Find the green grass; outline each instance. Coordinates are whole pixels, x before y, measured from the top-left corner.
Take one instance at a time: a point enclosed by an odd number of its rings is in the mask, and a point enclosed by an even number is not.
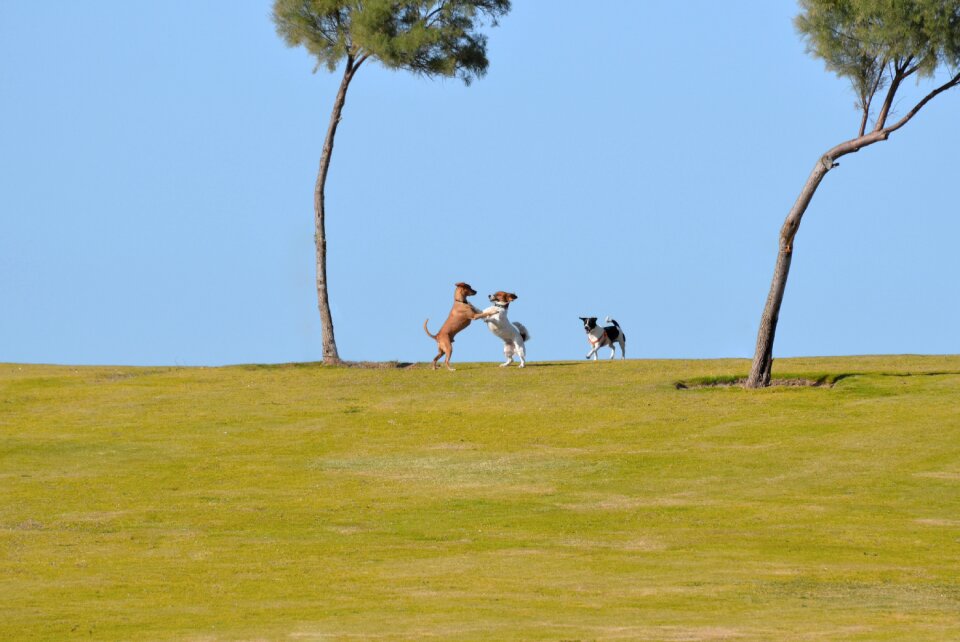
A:
[[[747,373],[745,360],[534,364],[525,370],[461,363],[458,371],[345,369],[306,365],[217,368],[84,368],[0,364],[0,640],[272,640],[384,639],[926,640],[960,639],[960,357],[866,357],[778,360],[774,376],[821,379],[836,385],[746,391],[736,387],[676,389],[676,382],[724,381]]]

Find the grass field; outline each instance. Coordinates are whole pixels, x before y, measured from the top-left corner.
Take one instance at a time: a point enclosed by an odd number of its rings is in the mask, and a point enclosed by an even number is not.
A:
[[[526,640],[960,640],[960,357],[865,357],[778,360],[774,376],[836,379],[834,387],[676,389],[675,382],[746,374],[746,361],[647,361],[533,364],[525,370],[461,363],[458,370],[328,368],[312,365],[211,368],[136,368],[0,365],[0,640],[418,640],[427,639]]]

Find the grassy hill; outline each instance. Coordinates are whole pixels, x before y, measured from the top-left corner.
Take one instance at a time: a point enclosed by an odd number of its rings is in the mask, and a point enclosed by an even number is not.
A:
[[[411,369],[327,368],[311,365],[210,368],[127,368],[0,365],[0,640],[140,639],[245,640],[411,639],[960,640],[960,357],[867,357],[778,360],[774,376],[821,379],[836,385],[747,391],[734,387],[677,389],[676,384],[746,374],[746,361],[647,361],[533,364],[525,370],[461,363],[456,373]]]

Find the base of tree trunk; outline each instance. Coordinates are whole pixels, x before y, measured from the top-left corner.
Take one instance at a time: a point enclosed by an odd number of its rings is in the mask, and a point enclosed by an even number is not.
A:
[[[768,387],[771,385],[771,372],[769,367],[765,367],[765,368],[756,373],[752,372],[748,378],[744,381],[744,387],[750,389],[758,389]]]

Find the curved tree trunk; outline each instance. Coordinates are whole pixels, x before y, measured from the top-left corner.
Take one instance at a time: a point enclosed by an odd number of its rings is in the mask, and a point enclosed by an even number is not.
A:
[[[781,240],[781,245],[775,266],[771,287],[761,319],[757,340],[754,359],[749,377],[745,387],[752,388],[766,387],[770,384],[772,368],[772,349],[781,306],[792,257],[792,249],[786,249]]]
[[[336,96],[320,160],[314,195],[315,220],[316,268],[316,286],[321,323],[323,363],[328,364],[336,364],[340,362],[335,340],[334,329],[328,295],[327,262],[325,222],[325,183],[329,169],[335,136],[345,102],[348,86],[363,59],[355,63],[352,56],[348,56],[343,78]]]
[[[794,240],[802,218],[817,188],[825,175],[835,164],[826,154],[815,165],[801,193],[787,217],[781,229],[779,243],[779,250],[769,294],[761,318],[754,358],[750,374],[745,385],[749,388],[767,387],[770,383],[773,359],[772,352],[777,323],[792,259]]]
[[[753,362],[745,387],[750,388],[766,387],[770,384],[773,358],[772,353],[775,333],[792,258],[794,240],[803,216],[826,173],[838,165],[835,161],[846,154],[857,152],[864,147],[888,138],[890,130],[878,130],[845,142],[832,148],[820,158],[813,168],[803,189],[787,216],[780,232],[779,251],[769,294],[761,318]]]

